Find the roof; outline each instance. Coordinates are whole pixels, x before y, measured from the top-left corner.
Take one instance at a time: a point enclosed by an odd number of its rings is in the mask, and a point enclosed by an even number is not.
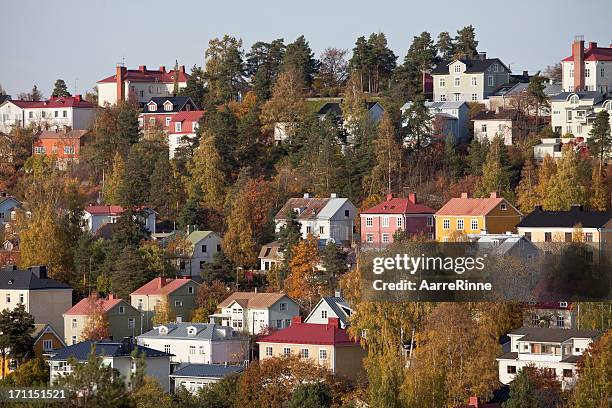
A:
[[[499,120],[514,120],[518,113],[517,110],[511,109],[506,110],[492,111],[483,111],[476,114],[472,119],[474,121]]]
[[[332,324],[321,324],[292,322],[291,326],[274,332],[271,334],[260,339],[257,343],[272,343],[295,344],[310,344],[321,345],[348,346],[359,345],[358,341],[350,338],[346,329],[342,329]]]
[[[11,100],[11,95],[4,94],[0,94],[0,104],[1,104],[6,101],[9,100]]]
[[[426,101],[424,106],[431,110],[435,110],[460,109],[464,104],[467,108],[467,103],[463,101]],[[401,108],[402,111],[409,109],[413,102],[409,101],[404,104]]]
[[[166,97],[153,97],[148,101],[144,105],[143,110],[143,114],[152,113],[156,113],[165,114],[177,112],[182,111],[185,106],[188,105],[196,107],[190,97],[184,96],[170,96]],[[167,101],[171,102],[173,106],[171,111],[167,111],[159,108],[154,111],[149,111],[149,103],[154,102],[158,107],[162,107]]]
[[[182,377],[205,378],[223,378],[229,375],[242,372],[244,370],[243,366],[220,365],[206,364],[187,364],[174,372],[170,377]]]
[[[598,331],[590,330],[567,329],[555,328],[527,327],[521,327],[510,332],[508,335],[519,335],[523,336],[518,341],[525,341],[544,342],[559,343],[573,338],[592,339],[598,337],[600,333]]]
[[[315,198],[305,197],[303,198],[290,198],[275,216],[274,220],[281,220],[286,219],[289,212],[299,208],[298,220],[313,219],[328,219],[334,216],[339,209],[346,203],[349,202],[347,198],[327,197],[329,198]]]
[[[267,293],[245,292],[235,292],[219,303],[218,308],[224,308],[230,305],[232,302],[237,301],[244,307],[255,309],[268,308],[287,295],[283,293]]]
[[[584,61],[612,61],[612,47],[608,48],[592,46],[590,46],[584,50]],[[562,61],[570,62],[574,60],[572,55],[563,59]]]
[[[83,299],[63,314],[66,315],[88,315],[93,307],[93,302],[91,298],[88,297]],[[99,298],[95,300],[101,307],[105,314],[124,300],[117,298],[113,296],[109,298]]]
[[[86,100],[82,99],[80,95],[65,97],[51,97],[49,100],[41,101],[7,100],[10,102],[23,109],[44,108],[87,108],[92,109],[96,108],[96,105]]]
[[[434,214],[435,210],[422,204],[412,202],[407,198],[391,198],[366,210],[361,212],[361,214]]]
[[[581,91],[579,92],[562,92],[552,96],[550,99],[553,101],[563,101],[568,99],[572,95],[577,95],[580,100],[592,100],[596,103],[604,99],[605,99],[606,94],[601,92],[595,91]]]
[[[220,341],[225,340],[239,339],[239,333],[234,331],[230,326],[223,326],[211,323],[202,323],[178,322],[176,323],[168,323],[155,328],[138,336],[140,338],[161,338],[189,340],[197,339],[202,340]],[[196,329],[195,334],[188,334],[188,328],[193,327]],[[160,333],[162,328],[169,330],[167,334]]]
[[[122,214],[124,210],[122,206],[116,205],[90,205],[83,210],[92,215],[107,215],[111,216],[118,215]]]
[[[268,259],[277,260],[282,259],[280,248],[280,243],[277,241],[276,241],[263,245],[258,256],[259,259]]]
[[[137,356],[154,357],[170,357],[172,354],[137,345],[126,346],[122,343],[106,341],[83,341],[54,351],[49,359],[55,361],[65,361],[72,357],[76,358],[79,361],[87,361],[93,347],[95,347],[95,355],[101,357],[125,357],[130,356],[135,349]]]
[[[83,137],[83,136],[89,132],[86,130],[72,130],[68,131],[60,130],[47,130],[43,131],[37,134],[38,139],[79,139]]]
[[[164,70],[147,70],[145,66],[144,69],[132,70],[126,70],[125,75],[125,81],[130,82],[173,83],[174,81],[174,69],[167,72]],[[179,82],[186,82],[190,75],[186,74],[183,70],[179,70],[178,77]],[[116,75],[113,75],[96,82],[99,83],[112,83],[116,82]]]
[[[174,279],[161,277],[157,277],[139,288],[132,292],[131,295],[167,295],[172,293],[180,288],[186,284],[190,282],[194,282],[193,280],[187,277],[180,278]]]
[[[501,197],[469,198],[465,198],[452,198],[439,210],[434,214],[438,216],[442,215],[457,216],[479,216],[486,215],[492,211],[497,206],[503,202],[505,202],[505,199]]]
[[[497,358],[500,359],[509,359],[514,360],[518,358],[518,352],[509,352],[505,353]]]
[[[18,270],[8,266],[0,270],[0,289],[9,290],[36,290],[59,289],[67,289],[72,290],[71,287],[63,283],[46,277],[40,278],[33,271],[28,269],[24,270]]]
[[[306,320],[311,316],[318,307],[319,303],[325,302],[332,310],[339,319],[341,323],[345,326],[350,325],[349,320],[350,316],[347,314],[343,308],[346,308],[352,311],[352,309],[346,302],[344,298],[340,297],[333,297],[323,297],[311,312]]]
[[[172,117],[171,122],[177,122],[192,121],[197,122],[202,117],[205,112],[206,111],[200,110],[193,110],[189,111],[182,111],[177,113]]]
[[[195,245],[203,239],[210,235],[215,233],[212,231],[192,231],[186,238],[189,242]]]
[[[340,103],[336,102],[329,102],[322,106],[317,113],[317,115],[325,115],[329,113],[331,113],[338,116],[342,116],[342,109]]]
[[[582,224],[582,228],[599,228],[604,226],[609,222],[612,217],[612,211],[584,211],[581,206],[573,206],[569,211],[545,211],[538,208],[523,218],[517,227],[547,227],[572,228],[578,224]]]
[[[62,336],[57,333],[50,324],[34,324],[34,330],[31,335],[34,343],[36,343],[41,336],[47,332],[51,332],[64,347],[66,346]]]
[[[498,62],[507,69],[501,60],[497,58],[492,58],[488,59],[474,59],[470,60],[466,59],[458,59],[466,65],[465,73],[478,73],[485,72],[489,66],[493,64],[494,62]],[[442,75],[449,74],[449,65],[458,60],[456,59],[443,62],[433,69],[431,73],[433,75]]]

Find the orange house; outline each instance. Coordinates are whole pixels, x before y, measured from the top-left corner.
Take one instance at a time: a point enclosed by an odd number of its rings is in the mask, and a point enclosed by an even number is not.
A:
[[[61,336],[57,334],[50,324],[35,324],[35,329],[32,335],[33,341],[33,349],[35,357],[43,357],[44,354],[54,350],[66,347],[66,345]]]
[[[43,131],[38,134],[33,144],[33,155],[44,155],[57,158],[58,167],[65,168],[71,162],[78,162],[80,150],[84,143],[87,132],[86,130],[69,130],[66,128],[47,131]]]

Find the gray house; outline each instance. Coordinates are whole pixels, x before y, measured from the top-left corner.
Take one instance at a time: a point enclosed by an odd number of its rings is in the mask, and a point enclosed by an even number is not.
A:
[[[467,140],[469,136],[469,108],[466,102],[461,101],[459,102],[450,101],[444,102],[431,102],[427,101],[425,105],[432,119],[430,126],[434,135],[441,139],[445,139],[450,135],[456,143]],[[402,113],[406,112],[412,104],[412,102],[408,102],[401,107]]]
[[[15,221],[15,209],[21,208],[21,202],[16,199],[15,197],[11,196],[4,192],[0,192],[0,226],[4,226],[7,222]]]
[[[480,53],[478,59],[456,59],[444,62],[438,65],[431,73],[433,77],[434,101],[440,102],[449,101],[481,101],[487,99],[499,86],[509,82],[510,69],[498,58],[486,58],[486,53]]]

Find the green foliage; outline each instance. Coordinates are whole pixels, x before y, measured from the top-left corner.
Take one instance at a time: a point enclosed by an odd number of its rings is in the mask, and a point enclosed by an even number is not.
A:
[[[587,205],[586,189],[583,185],[583,174],[581,174],[581,164],[577,152],[574,151],[571,145],[565,145],[562,150],[562,156],[557,163],[557,170],[548,183],[545,197],[543,201],[543,205],[546,210],[569,210],[572,204],[576,204]]]
[[[337,288],[339,278],[348,271],[347,262],[347,254],[339,248],[339,246],[332,242],[328,242],[321,252],[320,257],[321,265],[325,270],[324,274],[329,284],[330,292]]]
[[[33,358],[19,365],[17,369],[9,374],[4,380],[0,380],[0,386],[9,387],[45,387],[49,385],[50,371],[49,365],[43,358]]]
[[[294,42],[287,45],[282,61],[282,69],[286,70],[291,68],[296,69],[300,72],[303,81],[308,87],[312,84],[315,74],[318,70],[320,63],[314,58],[314,54],[311,49],[308,42],[302,34]]]
[[[237,100],[238,96],[245,86],[245,69],[243,59],[242,40],[226,35],[222,39],[214,38],[209,41],[208,48],[205,53],[206,65],[204,76],[209,94],[207,103],[205,107],[210,107],[228,102],[232,100]]]
[[[54,84],[54,88],[51,95],[53,97],[67,97],[71,96],[71,95],[65,82],[63,79],[57,79]]]
[[[463,58],[472,59],[476,58],[478,54],[477,47],[479,42],[475,38],[475,30],[473,26],[469,25],[457,31],[457,36],[455,37],[454,54],[454,58]]]
[[[349,62],[349,69],[358,73],[363,90],[372,93],[376,93],[386,88],[389,80],[396,66],[396,61],[397,57],[392,50],[388,48],[386,36],[381,32],[377,33],[372,33],[367,40],[363,36],[358,38],[353,49],[353,55]]]
[[[612,395],[612,366],[609,361],[612,361],[612,330],[607,330],[600,338],[589,346],[578,366],[578,380],[574,389],[571,401],[571,406],[575,408],[605,408],[609,403],[609,399]]]
[[[21,361],[27,353],[32,351],[33,341],[31,335],[34,329],[34,318],[26,311],[23,303],[19,303],[17,307],[13,309],[5,309],[0,312],[0,354],[2,358],[1,364],[2,378],[5,376],[5,370],[6,366],[5,362],[7,358],[12,358]]]
[[[535,385],[530,378],[525,370],[520,370],[516,375],[510,386],[510,399],[503,404],[503,408],[525,408],[523,407],[543,408],[539,397],[539,393]]]
[[[284,40],[282,38],[274,40],[270,43],[261,42],[257,42],[252,45],[251,49],[246,55],[246,72],[253,84],[253,89],[258,100],[264,101],[270,98],[272,87],[279,73],[285,52]]]
[[[600,163],[603,163],[605,159],[609,157],[612,150],[612,136],[610,126],[610,117],[607,110],[601,110],[596,116],[589,134],[588,144],[590,152],[593,156],[598,158]],[[601,173],[601,166],[600,171]]]
[[[130,246],[126,246],[118,252],[118,256],[111,267],[110,275],[112,290],[121,298],[127,298],[132,291],[154,278],[156,274],[147,268],[147,264],[140,254],[138,250]]]
[[[497,192],[507,199],[513,202],[513,192],[510,186],[510,172],[508,167],[504,166],[503,159],[503,152],[505,149],[503,142],[498,135],[492,142],[488,150],[486,158],[481,171],[482,175],[475,194],[481,197],[487,197],[492,192]]]
[[[310,384],[302,384],[296,388],[288,405],[288,408],[331,408],[332,398],[331,392],[328,385],[322,382],[317,382]]]

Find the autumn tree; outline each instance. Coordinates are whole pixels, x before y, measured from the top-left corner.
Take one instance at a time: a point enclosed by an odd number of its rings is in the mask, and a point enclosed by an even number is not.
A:
[[[155,313],[152,320],[154,325],[156,326],[176,321],[176,315],[170,302],[166,295],[155,307]]]
[[[210,103],[214,105],[222,104],[231,100],[236,100],[243,89],[245,85],[244,75],[245,71],[243,59],[242,40],[226,35],[222,39],[214,38],[209,41],[208,48],[205,53],[206,65],[204,75],[209,93]]]
[[[609,362],[612,361],[612,330],[607,330],[600,338],[591,344],[584,354],[582,359],[578,362],[578,379],[571,397],[572,406],[578,408],[589,408],[591,407],[604,408],[609,404],[609,399],[612,394],[611,384],[612,372],[612,367]]]
[[[210,283],[203,283],[198,289],[196,300],[197,308],[193,313],[205,318],[202,322],[207,322],[209,315],[215,312],[218,304],[232,293],[231,289],[219,280],[215,280]]]
[[[599,211],[606,211],[609,206],[610,202],[610,196],[605,187],[602,174],[597,166],[594,166],[593,168],[590,188],[591,192],[589,200],[589,204],[592,209]]]
[[[320,67],[314,82],[314,86],[322,96],[334,96],[338,94],[345,80],[346,80],[348,64],[346,58],[347,50],[329,47],[324,50],[321,56]]]
[[[86,323],[82,333],[83,340],[97,340],[108,339],[110,335],[109,328],[109,322],[103,306],[103,299],[100,299],[96,294],[92,294],[87,298],[88,306]]]
[[[42,357],[35,357],[19,365],[16,370],[11,372],[4,379],[0,381],[0,385],[4,386],[21,387],[45,387],[49,385],[50,373],[50,366]]]
[[[288,295],[299,302],[302,306],[309,309],[313,306],[313,302],[320,296],[320,288],[322,284],[317,278],[317,273],[316,268],[319,262],[318,246],[316,237],[309,235],[306,239],[298,243],[291,252],[291,258],[288,263],[289,269],[289,274],[286,278],[284,288]]]
[[[118,204],[120,199],[120,192],[121,184],[126,177],[125,170],[125,161],[122,155],[118,152],[114,155],[112,170],[109,176],[105,181],[103,191],[104,202],[110,204]]]
[[[375,164],[371,171],[371,175],[364,180],[365,187],[369,194],[381,193],[385,193],[389,194],[401,187],[398,184],[401,162],[401,146],[398,140],[397,133],[391,117],[389,113],[385,112],[379,125],[377,138],[374,143],[375,153]],[[396,189],[393,188],[393,184],[396,184]]]
[[[536,205],[540,204],[541,200],[537,192],[538,179],[537,171],[532,160],[526,160],[521,173],[521,179],[516,188],[517,206],[524,213],[528,213],[532,211]]]
[[[550,178],[543,203],[546,210],[568,210],[572,204],[586,204],[586,194],[580,172],[580,159],[577,154],[573,149],[571,145],[565,145],[562,149],[562,156],[557,163],[557,169],[554,175]]]
[[[223,251],[226,255],[234,264],[246,267],[254,265],[257,260],[256,248],[250,221],[250,212],[249,203],[239,194],[231,205],[231,209],[228,218],[228,227],[222,241],[222,247]]]
[[[214,134],[207,132],[201,136],[200,146],[195,151],[192,163],[189,170],[195,188],[196,186],[202,194],[203,201],[214,208],[222,208],[224,200],[225,186],[225,176],[221,169],[221,159],[215,145]]]

